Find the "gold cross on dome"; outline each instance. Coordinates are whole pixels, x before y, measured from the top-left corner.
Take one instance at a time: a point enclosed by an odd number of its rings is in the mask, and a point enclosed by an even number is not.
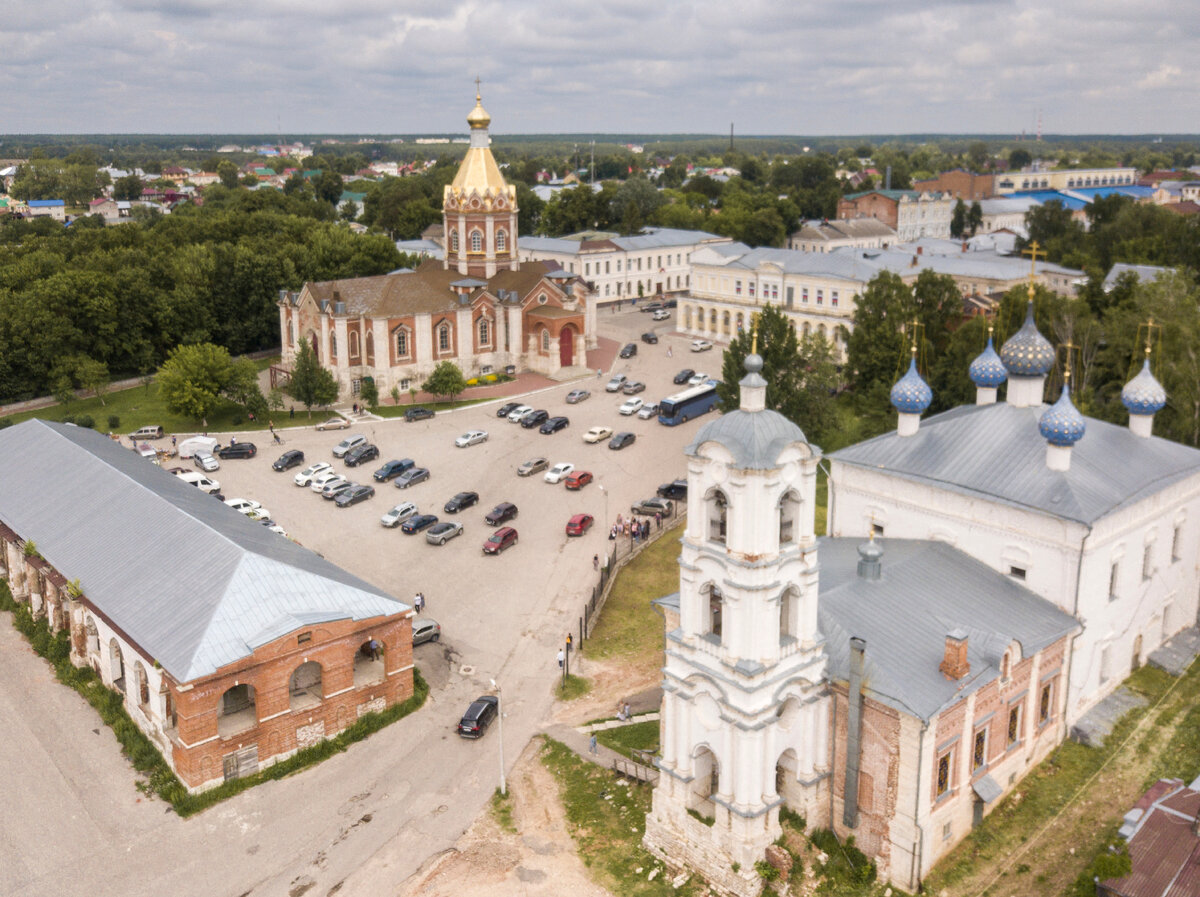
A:
[[[1028,295],[1031,302],[1034,294],[1034,282],[1036,275],[1036,263],[1039,252],[1044,259],[1047,253],[1041,251],[1041,245],[1034,239],[1026,250],[1022,250],[1022,254],[1028,255],[1031,260],[1031,266],[1028,284]]]
[[[757,335],[760,312],[756,312],[751,315],[752,333],[752,343],[751,354],[757,354]]]
[[[477,89],[477,100],[481,99],[480,90],[481,78],[478,76],[474,79]]]

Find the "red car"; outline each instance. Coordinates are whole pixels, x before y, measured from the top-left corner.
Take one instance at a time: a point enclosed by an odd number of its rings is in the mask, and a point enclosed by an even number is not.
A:
[[[566,534],[569,536],[583,536],[594,523],[594,518],[590,515],[586,514],[576,514],[570,518],[566,526]]]
[[[565,483],[565,487],[569,490],[578,490],[592,481],[593,477],[592,473],[587,471],[577,471],[567,476]]]
[[[503,527],[495,532],[487,539],[483,545],[483,552],[490,554],[498,554],[516,543],[518,539],[518,534],[516,529],[509,527]]]

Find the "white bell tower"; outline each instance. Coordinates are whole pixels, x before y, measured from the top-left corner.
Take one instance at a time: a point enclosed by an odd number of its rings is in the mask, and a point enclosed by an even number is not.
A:
[[[702,428],[687,450],[690,509],[682,546],[678,620],[668,611],[661,720],[660,776],[646,824],[645,846],[673,866],[696,869],[722,894],[757,895],[763,885],[753,866],[781,832],[777,810],[784,804],[812,819],[822,818],[828,794],[829,701],[825,687],[826,656],[817,627],[817,559],[814,514],[818,453],[798,426],[765,406],[766,382],[761,375],[763,360],[755,353],[745,358],[746,375],[741,382],[741,406]]]

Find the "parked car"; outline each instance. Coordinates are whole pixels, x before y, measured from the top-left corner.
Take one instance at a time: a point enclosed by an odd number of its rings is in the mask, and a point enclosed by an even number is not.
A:
[[[636,415],[639,419],[650,419],[657,416],[659,409],[658,403],[645,403],[638,411]]]
[[[684,368],[675,375],[672,382],[677,385],[681,385],[686,384],[695,373],[694,369]]]
[[[406,520],[418,514],[419,513],[417,505],[411,502],[405,502],[397,505],[392,508],[381,517],[381,523],[384,527],[391,528],[396,527]]]
[[[357,485],[351,481],[342,478],[342,482],[332,481],[322,488],[321,493],[322,497],[327,500],[335,500],[343,492]]]
[[[388,461],[373,474],[373,479],[379,482],[387,482],[402,474],[415,466],[415,462],[411,459],[396,460],[394,459]]]
[[[224,501],[225,504],[244,515],[253,517],[251,519],[264,519],[270,516],[269,512],[257,501],[241,498],[232,498]]]
[[[366,444],[367,440],[365,436],[361,435],[346,436],[332,451],[333,456],[337,458],[344,458],[350,451],[358,446]]]
[[[202,471],[209,472],[218,470],[220,466],[218,461],[210,452],[203,450],[196,450],[193,456],[193,464]]]
[[[697,372],[688,380],[688,386],[698,386],[704,384],[709,380],[709,376],[707,373]]]
[[[618,409],[621,415],[627,416],[635,414],[644,404],[643,400],[637,397],[632,397],[624,402]]]
[[[468,738],[478,738],[485,734],[488,727],[498,714],[499,699],[495,696],[487,695],[479,698],[472,702],[458,724],[457,731],[460,736]]]
[[[572,516],[566,524],[566,534],[569,536],[583,536],[594,523],[592,515],[580,513]]]
[[[339,507],[346,507],[374,497],[375,493],[375,487],[371,485],[352,485],[347,489],[339,493],[335,499],[335,504]]]
[[[632,513],[651,516],[660,513],[665,517],[671,517],[674,513],[674,503],[669,499],[657,497],[642,500],[634,503],[631,508]]]
[[[294,482],[297,486],[310,486],[315,478],[319,475],[332,469],[331,463],[322,461],[313,463],[295,475]]]
[[[428,642],[436,642],[440,640],[441,625],[431,618],[422,616],[413,618],[412,631],[412,642],[414,646]]]
[[[211,493],[219,491],[220,486],[219,482],[211,479],[198,472],[186,470],[181,468],[175,475],[185,482],[195,486],[204,492]]]
[[[656,491],[659,496],[675,500],[686,499],[687,495],[687,479],[681,478],[669,483],[660,485]]]
[[[622,347],[619,353],[619,358],[626,359],[634,357],[637,353],[638,348],[636,343],[628,343]]]
[[[432,526],[438,522],[438,518],[434,515],[430,514],[417,514],[410,517],[402,524],[401,529],[404,534],[416,534],[427,528]]]
[[[606,392],[618,392],[627,378],[625,374],[614,374],[605,387]]]
[[[657,311],[663,308],[663,302],[654,301],[643,304],[639,308],[640,312],[645,313]]]
[[[622,392],[627,395],[633,395],[644,391],[646,387],[644,383],[639,381],[627,381],[622,388]]]
[[[513,423],[517,423],[527,414],[535,410],[530,406],[522,404],[512,410],[508,415],[508,420]]]
[[[219,442],[215,437],[201,436],[193,436],[179,442],[178,447],[178,454],[181,459],[192,458],[197,450],[202,450],[212,452],[219,448]]]
[[[518,513],[518,509],[516,505],[510,502],[502,502],[496,506],[485,516],[484,521],[488,526],[497,526],[501,524],[517,517]]]
[[[569,490],[578,490],[592,481],[593,477],[592,473],[587,471],[577,471],[568,475],[565,480],[565,487]]]
[[[345,463],[347,467],[354,467],[366,462],[379,459],[380,453],[378,447],[371,443],[367,443],[355,447],[348,452],[345,456]]]
[[[406,422],[412,422],[431,418],[435,416],[435,411],[424,407],[418,406],[406,410],[404,417]]]
[[[565,416],[553,416],[544,421],[539,429],[540,433],[546,435],[555,433],[569,426],[569,419]]]
[[[520,406],[520,402],[508,402],[499,407],[496,412],[496,416],[500,418],[505,418],[515,409]]]
[[[471,491],[457,492],[444,506],[445,513],[455,513],[477,504],[479,498],[478,493]]]
[[[544,479],[545,482],[556,484],[574,471],[574,464],[563,462],[555,465],[545,474]]]
[[[670,316],[670,312],[664,308],[656,309],[653,313],[652,319],[655,321],[669,320]]]
[[[658,342],[658,336],[653,332],[646,332],[641,335],[642,342],[652,345],[656,345]]]
[[[314,476],[310,484],[311,491],[321,493],[326,485],[333,481],[338,480],[345,481],[347,478],[335,471],[330,469]]]
[[[539,409],[530,412],[520,419],[520,425],[524,428],[529,429],[538,426],[549,418],[548,410]]]
[[[430,472],[427,468],[419,467],[414,467],[409,469],[396,478],[394,484],[396,488],[403,489],[415,484],[430,479]]]
[[[566,402],[569,404],[576,404],[589,398],[591,394],[589,390],[585,389],[575,389],[568,393],[566,397]]]
[[[463,531],[463,527],[461,523],[454,521],[444,521],[436,524],[429,529],[426,533],[426,539],[427,543],[437,545],[443,545],[450,539],[461,535]]]
[[[481,430],[470,430],[454,440],[457,447],[464,447],[479,444],[488,440],[488,432]]]
[[[526,477],[546,469],[548,465],[548,460],[542,457],[527,460],[517,467],[517,472],[518,476]]]
[[[340,416],[336,416],[316,425],[315,430],[320,431],[344,429],[351,427],[352,423],[349,419]]]
[[[238,442],[218,449],[217,455],[221,460],[253,458],[256,454],[257,449],[254,443],[246,442]]]
[[[518,540],[518,533],[516,529],[511,527],[503,527],[495,532],[487,539],[483,545],[483,552],[490,554],[498,554],[515,544]]]
[[[636,439],[636,435],[631,432],[619,432],[609,441],[608,448],[611,450],[620,450],[632,444]]]
[[[587,431],[583,437],[583,441],[590,444],[594,444],[610,437],[613,432],[611,428],[604,426],[594,426]]]
[[[711,341],[700,339],[691,341],[691,352],[700,352],[710,350],[714,347]]]
[[[164,428],[158,425],[148,425],[140,428],[131,435],[131,439],[138,442],[148,440],[160,439],[164,437]]]

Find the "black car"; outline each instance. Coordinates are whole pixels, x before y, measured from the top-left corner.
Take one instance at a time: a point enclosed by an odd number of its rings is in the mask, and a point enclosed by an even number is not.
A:
[[[401,531],[407,534],[415,534],[437,523],[438,519],[435,515],[429,514],[420,514],[409,518],[401,526]]]
[[[471,704],[458,724],[457,731],[461,736],[468,738],[479,738],[485,733],[487,728],[498,715],[499,700],[496,696],[486,695],[478,698]]]
[[[304,463],[305,457],[303,452],[299,450],[289,450],[282,455],[272,464],[272,468],[276,471],[281,472]]]
[[[647,303],[639,307],[639,310],[644,313],[654,311],[665,307],[664,303],[655,301]]]
[[[641,340],[645,343],[654,345],[658,343],[658,336],[652,332],[646,332],[641,335]]]
[[[370,485],[354,485],[343,491],[334,499],[335,503],[338,507],[346,507],[358,503],[374,496],[375,494],[375,488]]]
[[[609,449],[615,450],[619,450],[633,443],[636,438],[635,434],[631,432],[619,432],[613,436],[608,445]]]
[[[502,405],[496,412],[496,416],[499,418],[505,418],[513,411],[520,406],[521,403],[517,402],[510,402]]]
[[[628,343],[619,351],[619,357],[623,359],[627,359],[637,355],[638,346],[634,343]]]
[[[538,409],[530,412],[523,417],[520,421],[521,426],[528,429],[539,425],[546,421],[549,417],[549,413],[545,410]]]
[[[257,449],[253,443],[245,442],[239,442],[224,447],[217,450],[216,454],[221,460],[234,459],[243,459],[255,457]]]
[[[688,490],[686,479],[681,478],[669,483],[660,485],[657,490],[657,494],[662,497],[675,500],[686,499]]]
[[[356,447],[346,454],[344,461],[347,467],[354,467],[365,462],[378,459],[380,455],[378,447],[373,444],[367,443]]]
[[[415,466],[415,462],[411,459],[404,459],[402,460],[391,460],[387,462],[378,470],[372,475],[376,481],[383,482],[389,481]]]
[[[419,406],[406,410],[404,417],[405,421],[409,422],[432,418],[435,414],[432,410]]]
[[[396,479],[394,484],[396,488],[403,489],[409,486],[423,481],[429,479],[430,473],[427,468],[417,467],[412,467],[404,472]]]
[[[569,419],[565,416],[556,416],[546,420],[540,427],[539,432],[543,434],[552,434],[569,426]]]
[[[518,513],[517,506],[510,502],[502,502],[486,515],[484,519],[486,524],[490,526],[497,526],[511,519],[515,519]]]
[[[670,309],[677,308],[677,299],[667,299],[663,304],[663,308]]]
[[[479,497],[476,492],[469,491],[458,493],[454,496],[445,504],[444,509],[445,513],[455,513],[477,504]]]
[[[686,384],[695,374],[695,370],[685,368],[676,374],[672,382],[677,385]]]

